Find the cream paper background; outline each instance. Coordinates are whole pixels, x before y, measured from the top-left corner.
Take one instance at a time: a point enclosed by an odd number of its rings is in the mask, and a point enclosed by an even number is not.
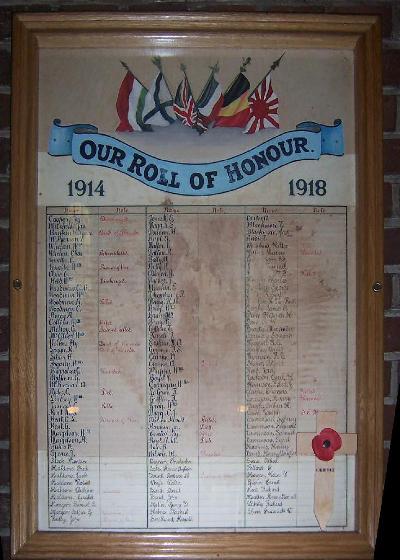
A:
[[[249,136],[235,128],[214,128],[201,135],[178,122],[168,127],[154,127],[154,132],[117,133],[118,118],[115,107],[119,87],[125,73],[119,61],[123,59],[142,83],[149,88],[158,70],[151,62],[151,56],[160,55],[166,79],[173,94],[182,78],[180,63],[185,63],[194,98],[197,98],[209,75],[209,67],[219,61],[220,72],[216,75],[224,91],[237,74],[243,57],[251,56],[252,60],[246,73],[253,90],[273,63],[285,50],[246,50],[238,49],[233,52],[216,49],[206,55],[204,49],[180,52],[172,50],[164,51],[147,49],[143,51],[90,49],[46,50],[41,51],[40,65],[39,142],[39,182],[38,205],[71,204],[67,184],[71,180],[104,180],[106,197],[75,197],[74,204],[163,204],[167,198],[183,204],[324,204],[329,205],[354,204],[354,112],[352,54],[340,51],[294,50],[287,51],[279,67],[272,73],[272,84],[279,98],[280,129],[268,129]],[[314,121],[331,126],[336,118],[341,118],[344,124],[345,157],[323,156],[319,161],[294,163],[273,172],[256,183],[231,193],[209,197],[197,196],[190,202],[187,197],[157,191],[119,172],[105,168],[76,165],[70,157],[52,157],[47,154],[47,145],[51,125],[55,118],[61,119],[62,124],[86,123],[96,125],[101,133],[108,134],[161,159],[184,162],[211,162],[240,154],[285,131],[294,130],[297,124],[303,121]],[[322,201],[290,196],[288,182],[294,178],[328,180],[327,196]]]
[[[140,49],[45,49],[40,52],[38,187],[38,206],[113,206],[181,204],[198,205],[286,205],[347,206],[348,280],[348,344],[347,427],[349,431],[355,430],[355,378],[354,329],[355,229],[354,82],[352,54],[346,51],[288,50],[279,68],[273,72],[272,83],[280,101],[280,129],[263,131],[253,135],[245,135],[238,129],[212,129],[201,136],[177,123],[151,133],[115,133],[118,120],[114,104],[125,72],[119,61],[123,59],[145,86],[149,87],[157,71],[149,59],[156,55],[162,56],[164,74],[173,93],[182,78],[179,66],[184,61],[194,96],[198,96],[209,75],[208,67],[219,61],[220,71],[217,77],[224,91],[238,72],[242,57],[252,56],[252,62],[246,73],[253,89],[261,80],[272,63],[285,50],[209,49],[162,50]],[[62,124],[85,123],[96,125],[101,133],[109,134],[154,156],[176,161],[203,162],[219,160],[241,153],[282,132],[294,129],[299,122],[312,120],[331,126],[337,117],[343,120],[345,137],[345,153],[343,157],[324,156],[318,161],[304,161],[289,165],[242,189],[221,195],[186,197],[157,191],[131,178],[110,169],[77,165],[68,157],[52,157],[47,154],[48,135],[54,118],[61,118]],[[49,529],[47,510],[46,360],[45,213],[40,211],[39,230],[39,308],[44,321],[39,323],[38,339],[39,353],[39,523],[40,529]],[[347,487],[337,486],[335,504],[347,510],[347,530],[354,529],[354,458],[337,460],[338,477],[347,464]],[[327,180],[327,197],[289,196],[289,180],[298,178]],[[68,181],[78,179],[104,181],[106,195],[102,197],[83,197],[71,199],[68,195]],[[312,458],[301,459],[302,471],[302,503],[305,511],[312,509],[313,484],[312,475]],[[346,489],[348,498],[346,505],[340,499]],[[135,472],[140,473],[144,465],[138,465]],[[311,420],[307,429],[313,430]]]

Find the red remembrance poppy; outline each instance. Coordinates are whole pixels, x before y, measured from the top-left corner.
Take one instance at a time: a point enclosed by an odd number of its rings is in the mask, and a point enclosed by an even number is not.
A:
[[[319,459],[323,461],[329,461],[333,459],[335,452],[341,448],[342,444],[342,440],[340,434],[331,428],[324,428],[321,432],[314,437],[312,441],[312,446],[315,456]]]

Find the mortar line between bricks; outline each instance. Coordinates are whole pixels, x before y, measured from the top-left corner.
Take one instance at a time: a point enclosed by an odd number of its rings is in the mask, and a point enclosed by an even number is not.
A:
[[[6,528],[0,528],[0,537],[9,537],[10,535],[10,529]]]
[[[382,41],[382,45],[384,49],[387,48],[387,49],[396,50],[400,50],[400,41],[397,39],[387,39],[385,37]]]
[[[400,265],[384,265],[384,272],[388,274],[400,274]]]
[[[385,319],[386,318],[400,317],[400,309],[388,309],[390,310],[385,310],[384,315]]]
[[[393,139],[391,140],[396,140],[400,138],[400,132],[396,131],[392,131],[394,132],[384,132],[383,135],[384,139],[389,139],[387,140]]]
[[[400,174],[385,174],[384,177],[384,181],[387,182],[396,183],[400,183]]]
[[[389,218],[385,218],[384,223],[384,229],[390,229],[399,228],[400,226],[400,217],[393,217]]]
[[[400,351],[394,351],[392,352],[385,352],[384,355],[384,360],[387,361],[400,360]]]
[[[395,95],[399,95],[400,93],[400,87],[394,86],[384,86],[383,89],[383,95],[386,95],[390,96]]]
[[[384,405],[387,406],[391,406],[395,404],[396,404],[396,399],[395,399],[391,396],[389,396],[384,398]]]
[[[9,352],[7,351],[3,352],[0,352],[0,362],[4,362],[9,361]]]

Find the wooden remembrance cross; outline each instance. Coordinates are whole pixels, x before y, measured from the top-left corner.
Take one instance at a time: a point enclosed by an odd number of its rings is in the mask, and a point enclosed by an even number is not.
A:
[[[333,509],[335,478],[335,454],[342,455],[352,455],[356,453],[357,449],[357,434],[353,433],[348,433],[340,434],[335,430],[337,413],[329,411],[319,411],[316,417],[316,433],[297,433],[297,455],[315,455],[314,500],[314,513],[321,529],[325,529],[330,518]]]

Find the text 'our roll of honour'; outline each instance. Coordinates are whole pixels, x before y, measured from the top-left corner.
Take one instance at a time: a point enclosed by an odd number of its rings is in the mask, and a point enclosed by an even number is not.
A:
[[[80,143],[79,153],[83,160],[89,161],[95,159],[98,163],[103,162],[108,166],[117,167],[129,174],[138,177],[165,187],[179,189],[181,184],[180,172],[165,168],[147,160],[144,155],[134,152],[133,157],[127,158],[127,152],[119,146],[108,144],[98,143],[90,139],[86,139]],[[271,163],[277,163],[281,158],[310,151],[307,145],[307,137],[294,137],[272,144],[249,157],[230,162],[223,166],[224,171],[226,174],[225,179],[230,183],[240,181],[246,176],[251,176]],[[218,169],[210,169],[203,172],[198,171],[191,173],[188,177],[190,187],[195,190],[206,188],[210,189],[214,187],[214,183],[218,173]]]

